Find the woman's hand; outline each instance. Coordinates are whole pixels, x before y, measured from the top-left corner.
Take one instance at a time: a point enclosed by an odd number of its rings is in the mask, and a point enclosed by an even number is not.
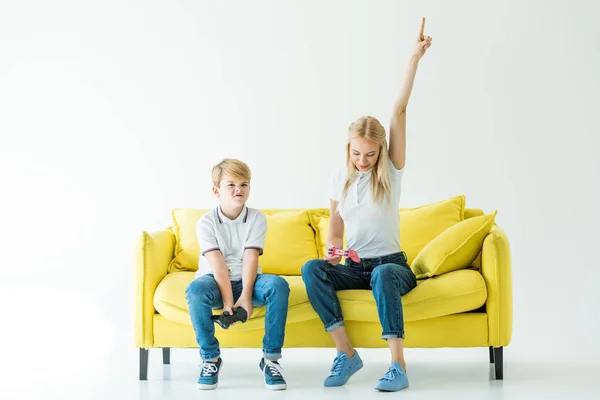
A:
[[[341,256],[330,256],[328,251],[324,256],[325,261],[328,263],[333,266],[337,266],[340,262],[342,258]]]
[[[431,45],[432,37],[424,35],[425,18],[423,17],[422,19],[420,31],[414,50],[413,55],[419,61],[425,54],[427,50]]]

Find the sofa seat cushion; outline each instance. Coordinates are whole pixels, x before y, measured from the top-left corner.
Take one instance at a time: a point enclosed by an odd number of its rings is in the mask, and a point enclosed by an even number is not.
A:
[[[487,291],[484,279],[478,271],[465,269],[451,272],[431,278],[417,281],[417,287],[402,297],[404,318],[405,322],[410,322],[476,310],[485,304],[487,297]],[[358,321],[379,322],[375,301],[371,291],[361,290],[345,290],[337,292],[342,308],[345,319]]]
[[[405,322],[416,321],[475,310],[484,305],[487,298],[487,292],[484,280],[478,271],[466,269],[452,272],[429,279],[418,281],[418,286],[403,297],[404,316]],[[171,321],[191,325],[185,291],[190,282],[194,279],[194,272],[176,272],[167,275],[158,286],[154,298],[154,306],[159,313]],[[374,298],[370,290],[344,290],[337,292],[342,308],[345,320],[372,322],[379,322]],[[282,276],[288,281],[290,288],[288,323],[293,323],[319,318],[309,302],[305,287],[301,276]],[[246,323],[237,325],[230,329],[239,330],[259,329],[263,327],[266,307],[255,307],[250,320]],[[214,310],[213,314],[218,314],[223,310]]]
[[[187,287],[194,278],[194,272],[183,271],[185,272],[176,272],[168,274],[160,283],[157,288],[154,297],[154,306],[157,311],[166,318],[175,322],[191,325],[188,305],[185,296],[185,291]],[[301,276],[282,276],[288,283],[290,287],[290,293],[288,303],[290,309],[303,305],[309,305],[308,296]],[[235,327],[252,325],[254,324],[247,324],[253,320],[260,319],[265,316],[266,306],[255,307],[248,323],[244,324],[239,324]],[[212,314],[220,314],[223,309],[215,309]],[[312,319],[311,315],[303,320]]]

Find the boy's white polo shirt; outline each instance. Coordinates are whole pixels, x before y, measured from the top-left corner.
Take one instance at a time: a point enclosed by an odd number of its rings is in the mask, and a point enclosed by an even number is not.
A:
[[[266,217],[261,211],[244,206],[243,210],[237,218],[232,220],[225,216],[218,207],[206,213],[197,223],[197,235],[201,252],[199,259],[199,268],[195,275],[197,277],[214,272],[205,254],[212,251],[221,251],[230,273],[230,280],[235,281],[242,279],[243,256],[246,249],[258,249],[261,255],[263,251],[267,228]],[[259,264],[258,273],[262,272]]]
[[[398,170],[389,159],[389,168],[391,188],[391,203],[388,208],[387,202],[374,203],[370,189],[372,170],[365,172],[357,172],[347,194],[345,201],[340,203],[347,172],[343,169],[331,174],[329,185],[329,195],[330,199],[338,202],[341,216],[344,222],[348,248],[356,251],[360,258],[374,258],[396,253],[401,251],[400,242],[399,219],[399,204],[401,189],[401,182],[404,169]]]

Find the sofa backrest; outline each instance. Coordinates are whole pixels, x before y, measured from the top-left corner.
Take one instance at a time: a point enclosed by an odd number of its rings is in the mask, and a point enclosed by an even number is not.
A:
[[[281,275],[300,275],[302,267],[306,261],[324,256],[326,239],[329,227],[329,208],[312,208],[310,209],[261,209],[267,219],[268,228],[264,251],[259,260],[263,272]],[[409,264],[423,247],[447,228],[465,219],[483,214],[483,210],[471,208],[466,210],[464,196],[459,196],[454,198],[415,208],[403,208],[399,209],[400,217],[401,247],[407,253]],[[196,224],[199,218],[206,213],[208,209],[196,209],[182,208],[172,210],[173,228],[176,238],[175,256],[169,267],[169,272],[197,270],[200,253],[196,232]]]

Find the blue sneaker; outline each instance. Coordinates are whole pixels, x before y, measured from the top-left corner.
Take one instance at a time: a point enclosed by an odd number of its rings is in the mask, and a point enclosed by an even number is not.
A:
[[[208,390],[215,389],[218,385],[218,375],[220,370],[222,366],[222,359],[218,358],[217,362],[209,361],[203,361],[201,368],[201,372],[198,381],[198,389],[203,390]]]
[[[341,386],[345,384],[353,374],[362,368],[363,364],[361,358],[356,350],[353,356],[349,358],[344,352],[339,352],[335,358],[331,370],[331,374],[324,380],[324,386],[327,387]]]
[[[287,384],[285,380],[282,375],[282,368],[278,362],[274,362],[269,360],[265,363],[264,358],[261,359],[259,366],[264,375],[265,385],[267,389],[274,390],[283,390],[287,389]]]
[[[388,392],[398,391],[406,388],[409,386],[407,374],[402,369],[399,363],[393,362],[388,371],[378,382],[375,387],[376,390]]]

